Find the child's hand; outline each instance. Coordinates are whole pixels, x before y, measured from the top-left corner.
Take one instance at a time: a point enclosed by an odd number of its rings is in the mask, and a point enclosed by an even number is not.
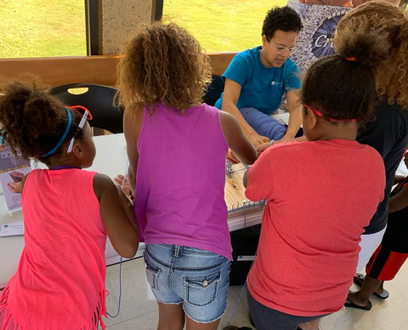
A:
[[[22,193],[22,182],[11,182],[7,184],[9,190],[13,193]]]
[[[264,143],[258,146],[256,149],[258,156],[270,146],[270,142],[265,142],[267,143]]]
[[[129,197],[131,196],[125,194],[123,190],[121,190],[121,187],[117,185],[116,187],[117,187],[118,192],[120,200],[122,204],[125,208],[129,207],[133,208],[132,205],[133,205],[132,202]]]
[[[237,164],[241,162],[235,157],[235,156],[231,149],[229,149],[227,155],[227,159],[229,159],[230,160],[232,164]]]
[[[130,196],[130,188],[129,181],[127,177],[125,178],[123,175],[119,174],[115,179],[114,177],[114,181],[119,189],[121,189],[123,184],[123,192],[126,196]]]

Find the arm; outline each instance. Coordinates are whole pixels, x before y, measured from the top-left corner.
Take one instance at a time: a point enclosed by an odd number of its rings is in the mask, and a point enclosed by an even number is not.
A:
[[[246,188],[245,194],[247,198],[253,201],[259,201],[265,199],[269,200],[272,199],[274,192],[274,184],[273,175],[277,165],[273,166],[271,160],[277,156],[272,155],[271,157],[270,153],[275,151],[273,149],[269,149],[258,158],[258,159],[244,175],[243,183]]]
[[[305,137],[307,136],[302,136],[300,137],[291,139],[286,141],[282,139],[283,140],[275,141],[274,140],[273,145],[282,143],[291,141],[300,142],[305,142],[309,140]],[[270,143],[264,143],[256,148],[257,152],[258,156],[259,155],[269,147],[270,147]]]
[[[301,125],[302,121],[302,109],[301,104],[299,98],[299,90],[290,90],[287,94],[288,110],[290,114],[289,119],[287,132],[282,139],[283,141],[293,139],[296,135]]]
[[[230,79],[226,78],[222,103],[222,110],[227,112],[234,116],[238,121],[244,133],[250,140],[254,145],[258,145],[269,140],[267,137],[263,137],[257,134],[255,130],[248,124],[237,107],[237,105],[242,88],[240,84]]]
[[[135,197],[136,174],[138,162],[138,156],[137,143],[139,135],[143,120],[143,112],[141,111],[134,117],[129,114],[128,111],[125,111],[123,124],[124,128],[124,135],[126,140],[127,146],[127,152],[129,161],[128,176],[130,188],[133,195]]]
[[[230,79],[226,78],[225,81],[224,93],[222,101],[222,110],[231,114],[237,119],[245,135],[248,136],[256,133],[252,127],[248,124],[242,115],[237,107],[237,105],[242,88],[240,84]]]
[[[391,213],[399,211],[403,209],[408,206],[408,186],[404,186],[400,192],[389,199],[389,213]]]
[[[100,174],[96,174],[93,183],[95,193],[100,203],[100,213],[103,224],[114,249],[120,255],[127,258],[133,257],[137,251],[139,243],[139,231],[132,205],[125,195],[117,188],[110,178],[105,175]]]
[[[252,63],[242,54],[237,54],[233,59],[224,73],[222,78],[225,78],[225,84],[222,105],[222,110],[230,113],[237,119],[244,133],[255,146],[270,140],[266,137],[263,137],[257,134],[255,130],[248,124],[242,115],[237,106],[242,90],[242,88],[248,80],[251,75],[252,69]]]
[[[405,177],[400,175],[396,175],[394,178],[393,185],[398,184],[403,181],[404,181]]]
[[[232,115],[223,111],[219,111],[221,124],[227,143],[229,147],[239,159],[242,163],[247,164],[253,164],[257,157],[256,152],[252,144],[244,134],[239,124],[237,119]]]

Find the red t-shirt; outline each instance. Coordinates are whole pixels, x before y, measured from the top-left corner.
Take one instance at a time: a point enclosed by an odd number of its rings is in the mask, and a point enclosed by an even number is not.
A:
[[[255,201],[266,199],[267,203],[263,216],[260,240],[256,260],[248,277],[248,287],[251,294],[258,302],[268,307],[288,314],[302,316],[315,316],[335,312],[343,306],[357,266],[360,237],[376,210],[383,197],[385,184],[385,172],[382,158],[374,148],[353,141],[337,139],[298,143],[294,142],[281,144],[268,148],[249,170],[246,197]]]

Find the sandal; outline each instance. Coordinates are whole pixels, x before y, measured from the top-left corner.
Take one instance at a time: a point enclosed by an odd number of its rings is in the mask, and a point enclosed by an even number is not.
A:
[[[357,286],[361,287],[365,278],[364,274],[358,273],[354,276],[353,281]],[[379,294],[375,292],[373,294],[380,299],[384,300],[388,298],[389,297],[389,293],[387,290],[383,289],[383,293]]]
[[[358,309],[367,311],[371,310],[372,306],[372,304],[370,300],[369,300],[367,305],[365,306],[360,306],[354,303],[353,303],[351,299],[347,298],[347,299],[344,306],[346,307]]]

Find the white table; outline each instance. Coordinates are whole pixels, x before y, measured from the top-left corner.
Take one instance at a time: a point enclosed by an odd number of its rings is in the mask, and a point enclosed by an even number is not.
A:
[[[117,174],[124,173],[127,161],[126,145],[123,133],[114,135],[107,135],[94,137],[97,151],[93,166],[89,169],[97,172],[106,174],[113,179]],[[0,238],[0,288],[4,287],[8,280],[16,271],[21,253],[24,246],[24,236]],[[246,214],[246,221],[243,216],[237,216],[228,220],[230,231],[244,228],[245,223],[247,227],[261,223],[262,211],[257,212]],[[22,212],[19,211],[9,214],[4,203],[0,203],[0,225],[22,220]],[[106,264],[109,265],[119,262],[120,258],[114,250],[108,239],[105,256],[106,258]],[[135,257],[140,257],[143,253],[145,244],[141,243],[138,251]]]

